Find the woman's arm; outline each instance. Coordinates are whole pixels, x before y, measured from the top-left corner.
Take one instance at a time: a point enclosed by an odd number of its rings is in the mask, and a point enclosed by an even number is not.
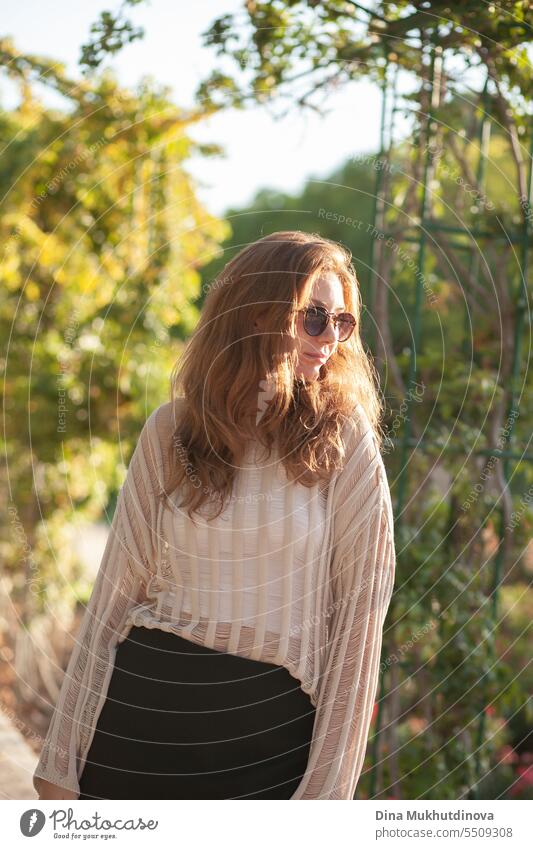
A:
[[[292,799],[353,799],[364,759],[378,682],[383,626],[393,589],[395,566],[392,507],[385,469],[373,432],[368,429],[352,448],[347,464],[337,484],[339,488],[335,498],[333,550],[331,565],[331,601],[329,605],[329,635],[319,684],[314,729],[307,770]]]
[[[154,496],[161,468],[161,456],[155,424],[156,410],[145,423],[130,463],[125,481],[120,491],[115,512],[99,570],[63,680],[62,686],[33,777],[33,784],[41,798],[78,798],[80,790],[78,780],[93,736],[98,714],[107,694],[119,637],[128,614],[134,606],[146,600],[146,586],[153,572],[155,560],[155,528],[157,500]]]

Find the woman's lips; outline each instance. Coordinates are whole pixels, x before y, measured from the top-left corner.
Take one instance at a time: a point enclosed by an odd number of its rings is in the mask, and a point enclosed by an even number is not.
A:
[[[306,352],[304,352],[304,356],[308,357],[308,358],[316,363],[322,363],[326,362],[327,358],[327,357],[321,355],[313,354]]]

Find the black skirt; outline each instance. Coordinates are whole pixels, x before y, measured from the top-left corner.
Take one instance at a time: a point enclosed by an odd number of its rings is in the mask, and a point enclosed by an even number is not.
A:
[[[134,626],[118,648],[106,699],[100,713],[80,781],[80,799],[291,799],[306,769],[315,716],[315,707],[297,679],[284,667],[214,650],[160,629]]]

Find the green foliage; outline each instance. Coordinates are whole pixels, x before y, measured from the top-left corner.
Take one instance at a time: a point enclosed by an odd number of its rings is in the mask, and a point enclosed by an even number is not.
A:
[[[156,406],[169,398],[169,372],[179,354],[182,339],[192,332],[199,315],[194,303],[200,286],[199,265],[217,254],[219,241],[228,233],[225,223],[209,215],[196,198],[194,184],[183,165],[196,149],[186,130],[199,115],[186,116],[168,99],[168,91],[145,78],[134,93],[121,89],[110,74],[70,87],[65,111],[45,109],[33,93],[33,76],[50,76],[56,89],[68,90],[62,69],[50,60],[22,57],[6,39],[0,49],[5,71],[20,83],[21,100],[17,109],[0,111],[2,136],[9,140],[0,163],[0,189],[4,199],[0,235],[2,245],[0,331],[6,342],[3,354],[4,451],[8,459],[3,476],[5,495],[1,544],[6,580],[13,580],[13,602],[20,607],[23,621],[31,623],[47,611],[72,610],[72,587],[81,575],[67,531],[71,520],[97,520],[120,485],[144,420]]]
[[[526,48],[531,36],[530,6],[527,0],[510,0],[497,4],[480,4],[475,0],[455,4],[442,0],[400,0],[394,3],[382,2],[365,11],[366,6],[338,0],[322,3],[300,0],[280,2],[276,0],[255,1],[244,4],[248,25],[241,25],[241,15],[221,15],[204,34],[204,43],[214,47],[219,55],[232,59],[241,71],[235,76],[213,72],[197,88],[198,101],[208,105],[238,107],[250,102],[265,102],[279,95],[295,96],[294,81],[307,83],[299,103],[317,106],[312,97],[332,80],[344,82],[362,77],[378,82],[383,79],[386,60],[411,73],[418,73],[421,61],[418,39],[432,39],[450,54],[459,54],[469,67],[491,60],[495,74],[509,89],[513,89],[522,106],[531,93],[531,73]]]
[[[92,72],[100,67],[105,58],[117,52],[127,44],[144,36],[144,28],[135,26],[125,17],[126,6],[132,7],[144,2],[144,0],[124,0],[116,12],[102,11],[97,22],[92,25],[90,30],[91,38],[81,49],[80,65],[86,73]]]

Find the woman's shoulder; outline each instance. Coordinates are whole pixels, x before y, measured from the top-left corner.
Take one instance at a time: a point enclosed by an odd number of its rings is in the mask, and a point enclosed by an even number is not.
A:
[[[386,483],[386,474],[381,450],[380,441],[367,412],[361,403],[357,403],[347,417],[343,425],[342,438],[344,449],[344,456],[340,476],[350,478],[354,476],[360,477],[364,475],[368,476],[368,470],[370,466],[376,469],[376,482]]]
[[[335,486],[333,512],[343,517],[343,521],[348,515],[348,521],[352,523],[352,531],[357,527],[358,517],[363,512],[363,506],[372,498],[374,503],[379,504],[387,517],[389,527],[393,529],[393,514],[389,482],[378,438],[364,406],[359,403],[355,405],[350,415],[345,420],[343,438],[345,453],[342,468],[338,473]]]
[[[177,397],[176,399],[159,405],[148,416],[142,429],[129,465],[131,474],[140,485],[142,484],[152,492],[160,493],[169,472],[169,453],[178,421],[178,415],[185,398]]]
[[[170,440],[177,426],[179,413],[182,408],[185,398],[180,395],[173,400],[164,403],[155,408],[146,421],[145,426],[151,437],[155,439],[162,445]]]
[[[149,466],[161,467],[165,465],[165,458],[171,445],[178,422],[179,412],[185,399],[180,396],[171,401],[158,405],[147,418],[141,432],[138,442],[138,451],[141,451]]]
[[[376,436],[367,413],[363,405],[359,401],[354,407],[349,415],[347,415],[343,426],[343,438],[347,456],[352,452],[363,439],[375,439]]]

